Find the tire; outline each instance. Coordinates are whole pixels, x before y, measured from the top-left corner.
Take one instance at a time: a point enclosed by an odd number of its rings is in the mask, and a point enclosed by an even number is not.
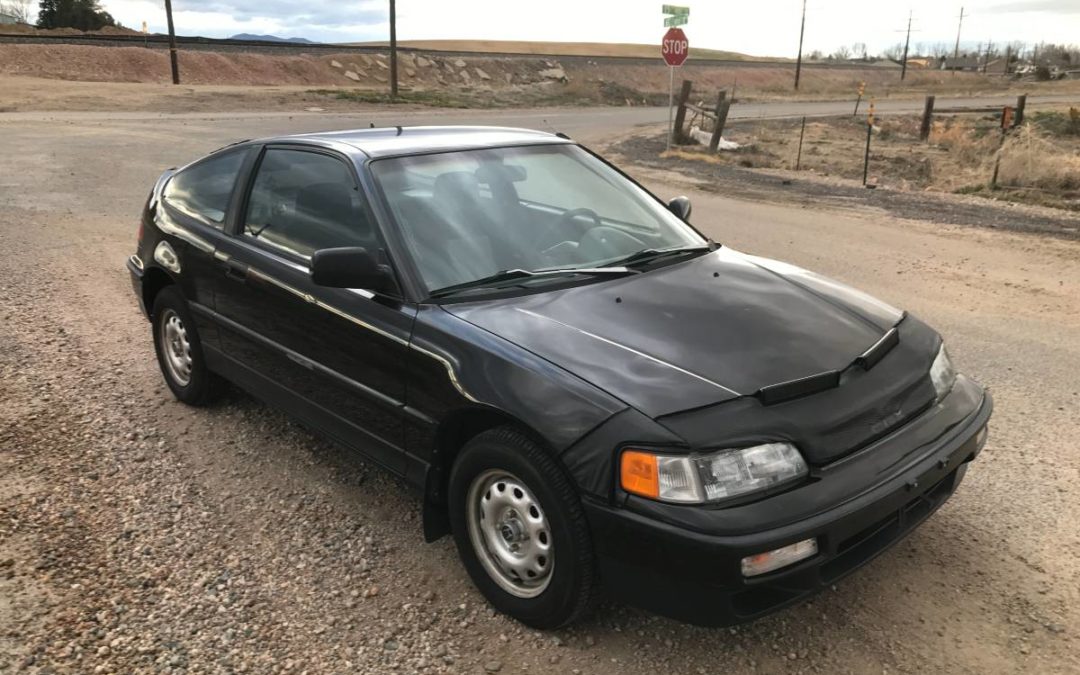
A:
[[[536,629],[554,629],[577,621],[592,605],[596,583],[591,539],[577,491],[555,460],[527,436],[510,427],[501,427],[483,432],[469,441],[459,453],[450,474],[448,494],[452,531],[462,562],[477,588],[496,609]]]
[[[155,298],[152,311],[153,340],[159,366],[166,383],[177,399],[189,405],[202,406],[211,402],[220,391],[222,383],[219,377],[208,370],[194,320],[180,291],[173,285],[161,290]]]

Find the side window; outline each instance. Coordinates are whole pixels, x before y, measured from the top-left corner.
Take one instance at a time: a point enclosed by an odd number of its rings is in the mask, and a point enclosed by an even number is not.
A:
[[[324,154],[299,150],[269,148],[265,153],[259,165],[252,187],[244,220],[243,235],[276,250],[309,259],[314,252],[321,249],[348,246],[363,246],[373,251],[379,247],[375,228],[369,217],[363,198],[348,168],[342,161]]]
[[[216,154],[176,174],[170,179],[163,192],[165,202],[189,216],[199,220],[210,226],[221,229],[239,170],[246,155],[248,149],[239,149]]]

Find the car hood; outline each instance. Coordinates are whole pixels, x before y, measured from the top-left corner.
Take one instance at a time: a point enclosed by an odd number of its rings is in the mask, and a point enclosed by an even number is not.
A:
[[[860,292],[797,267],[720,248],[714,252],[648,272],[591,284],[505,299],[444,305],[445,309],[460,318],[500,336],[556,364],[653,417],[696,408],[759,392],[760,388],[845,368],[871,347],[903,316],[901,312]]]

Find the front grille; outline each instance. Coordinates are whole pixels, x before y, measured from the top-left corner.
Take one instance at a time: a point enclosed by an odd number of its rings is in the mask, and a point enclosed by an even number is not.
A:
[[[955,470],[935,484],[932,488],[910,501],[902,508],[841,542],[837,548],[835,557],[820,568],[823,583],[830,583],[843,576],[872,558],[896,540],[918,525],[949,497],[955,483]]]

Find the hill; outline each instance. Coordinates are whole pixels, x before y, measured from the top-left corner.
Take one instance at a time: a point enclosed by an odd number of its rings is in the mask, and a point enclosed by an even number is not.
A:
[[[283,42],[305,44],[315,44],[314,42],[305,38],[297,37],[284,38],[273,35],[261,35],[242,33],[231,36],[227,39],[238,40],[267,41],[274,42]]]

